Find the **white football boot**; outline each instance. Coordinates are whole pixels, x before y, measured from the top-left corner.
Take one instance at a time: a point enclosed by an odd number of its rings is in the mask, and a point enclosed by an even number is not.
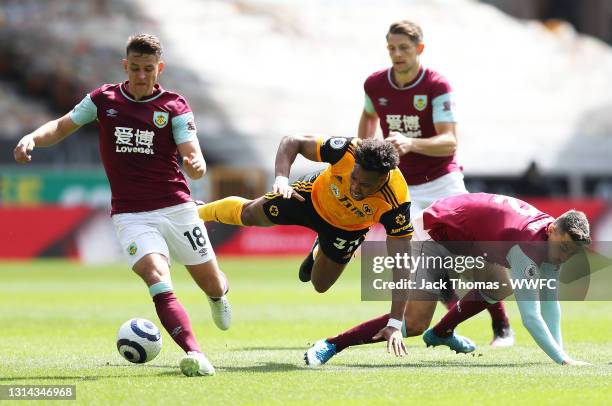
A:
[[[220,298],[212,300],[209,296],[208,300],[211,310],[211,314],[214,322],[217,327],[222,330],[228,330],[231,325],[232,316],[231,311],[231,306],[228,299],[226,294]]]
[[[515,342],[514,331],[510,326],[499,328],[493,328],[494,333],[494,337],[490,344],[492,347],[496,348],[509,347],[513,346]]]
[[[190,351],[181,359],[180,364],[180,368],[183,374],[190,377],[197,376],[211,376],[215,375],[215,370],[213,366],[203,353],[200,352]]]

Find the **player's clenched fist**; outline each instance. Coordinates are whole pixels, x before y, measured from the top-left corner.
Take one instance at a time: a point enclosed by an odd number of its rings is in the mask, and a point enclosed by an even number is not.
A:
[[[386,139],[386,141],[390,143],[395,147],[398,152],[400,156],[410,152],[412,145],[412,138],[407,137],[403,134],[399,132],[392,131]]]
[[[205,163],[201,157],[193,151],[190,155],[183,158],[183,163],[184,167],[188,173],[189,176],[193,179],[198,179],[202,177],[205,172]]]
[[[32,158],[30,154],[34,148],[35,144],[33,138],[28,135],[21,138],[14,150],[14,157],[17,163],[26,163],[30,162]]]

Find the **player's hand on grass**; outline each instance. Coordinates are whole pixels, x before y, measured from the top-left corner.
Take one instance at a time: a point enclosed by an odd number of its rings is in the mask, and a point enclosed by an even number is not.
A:
[[[393,352],[394,355],[400,357],[406,355],[407,351],[404,343],[403,338],[401,331],[391,326],[387,326],[380,330],[373,338],[374,341],[384,338],[387,342],[387,352],[389,353]]]
[[[14,150],[14,157],[17,163],[26,163],[31,162],[32,158],[30,154],[35,147],[35,143],[32,136],[28,135],[22,137],[18,143]]]
[[[194,151],[187,156],[183,157],[183,165],[189,177],[193,179],[197,179],[201,178],[204,174],[205,168],[205,164],[201,156],[199,156]]]
[[[277,176],[274,183],[272,188],[272,192],[280,194],[286,199],[291,199],[289,198],[295,197],[299,201],[303,202],[305,200],[300,194],[295,191],[291,185],[289,185],[289,181],[287,177],[283,176]]]
[[[395,148],[400,156],[405,154],[409,152],[412,148],[413,139],[408,137],[401,133],[396,131],[391,131],[386,139],[386,141],[391,143]]]
[[[590,363],[583,361],[576,360],[569,358],[565,360],[564,360],[562,364],[562,365],[579,366],[586,366],[591,365]]]

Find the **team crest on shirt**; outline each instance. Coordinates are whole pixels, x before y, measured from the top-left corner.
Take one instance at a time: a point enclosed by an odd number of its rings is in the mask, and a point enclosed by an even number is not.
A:
[[[153,121],[155,125],[159,128],[164,128],[168,123],[169,113],[167,112],[155,111],[153,117]]]
[[[137,246],[135,242],[133,242],[128,246],[127,251],[130,256],[131,256],[135,255],[137,252]]]
[[[427,103],[428,99],[427,95],[414,95],[413,104],[415,108],[419,111],[423,111],[427,106]]]
[[[373,213],[372,209],[370,208],[368,204],[364,204],[363,206],[363,210],[366,215],[372,215]]]
[[[331,184],[330,188],[333,194],[336,198],[339,198],[340,196],[340,192],[338,188],[335,184]]]

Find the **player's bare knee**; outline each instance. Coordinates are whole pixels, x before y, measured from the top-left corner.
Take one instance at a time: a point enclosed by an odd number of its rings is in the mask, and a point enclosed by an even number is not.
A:
[[[144,280],[149,286],[155,283],[157,283],[166,279],[166,273],[162,270],[156,267],[148,267],[146,268],[135,268],[132,270]]]
[[[406,337],[408,337],[419,336],[423,334],[425,330],[429,327],[427,323],[412,322],[406,321],[405,325],[406,331]]]
[[[241,219],[242,224],[246,226],[250,226],[253,225],[252,212],[253,202],[255,201],[249,201],[242,206]]]
[[[245,203],[242,208],[241,219],[243,225],[248,226],[268,226],[273,224],[268,220],[263,211],[261,199],[255,199],[257,200],[252,200]]]

